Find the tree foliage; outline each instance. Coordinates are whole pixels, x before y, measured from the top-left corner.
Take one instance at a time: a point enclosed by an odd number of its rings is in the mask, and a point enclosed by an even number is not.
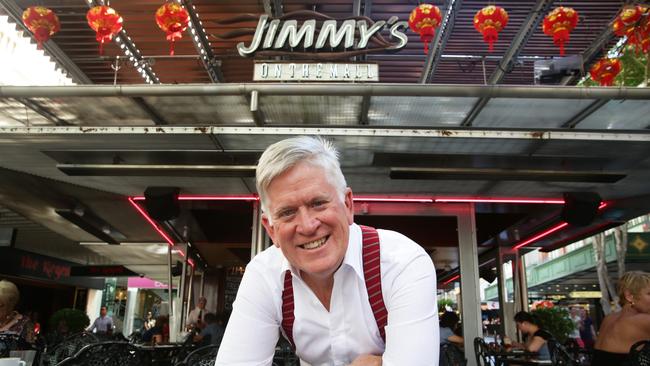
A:
[[[90,320],[86,313],[80,310],[68,308],[64,308],[59,310],[53,314],[50,320],[50,327],[53,329],[57,329],[61,322],[63,321],[67,327],[68,333],[77,333],[82,331],[90,324]]]
[[[551,333],[559,342],[564,343],[567,339],[570,333],[576,328],[570,317],[568,311],[559,307],[545,308],[540,307],[530,312],[539,319],[540,327]]]

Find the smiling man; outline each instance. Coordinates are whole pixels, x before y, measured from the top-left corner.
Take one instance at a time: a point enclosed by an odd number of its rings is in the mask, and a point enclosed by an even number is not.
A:
[[[274,245],[258,255],[247,266],[217,358],[216,365],[271,365],[280,332],[289,341],[304,365],[399,365],[438,365],[438,332],[435,271],[431,259],[419,245],[399,233],[356,225],[353,220],[353,196],[340,169],[337,152],[331,143],[320,138],[303,136],[286,139],[268,147],[261,157],[256,171],[257,187],[262,203],[262,222]]]

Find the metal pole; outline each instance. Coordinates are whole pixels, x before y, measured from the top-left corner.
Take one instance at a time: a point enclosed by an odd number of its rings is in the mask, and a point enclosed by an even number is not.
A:
[[[170,319],[173,315],[173,305],[172,288],[173,290],[172,275],[171,271],[172,265],[172,250],[171,246],[168,245],[168,292],[169,313]]]
[[[497,85],[435,85],[401,84],[292,84],[226,84],[216,85],[208,84],[160,85],[89,85],[67,86],[0,86],[0,98],[59,97],[136,97],[159,96],[189,96],[246,95],[256,91],[261,95],[307,95],[330,96],[417,96],[503,98],[587,99],[620,99],[639,100],[650,99],[650,88],[623,87],[619,88],[597,87],[579,87],[525,86]]]
[[[473,342],[474,338],[483,336],[482,328],[479,286],[478,261],[478,251],[476,233],[475,208],[473,204],[466,204],[464,209],[457,215],[458,225],[459,253],[460,263],[462,308],[463,328],[465,353],[469,366],[476,366],[476,360],[474,356]]]
[[[188,318],[190,312],[191,306],[190,306],[193,295],[192,290],[193,292],[194,272],[195,270],[193,266],[192,266],[190,270],[190,276],[187,295],[187,299],[186,304],[185,311],[183,314],[185,319],[181,319],[181,325],[182,323],[183,325],[184,320]]]

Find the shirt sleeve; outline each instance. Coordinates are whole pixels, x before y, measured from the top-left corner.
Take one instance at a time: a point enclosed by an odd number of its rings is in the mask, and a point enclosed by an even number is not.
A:
[[[387,299],[388,320],[386,328],[386,347],[382,359],[382,366],[400,366],[407,365],[412,366],[437,365],[439,356],[439,330],[436,297],[436,278],[434,266],[429,256],[422,252],[406,264],[393,282],[390,293],[384,295]]]
[[[246,269],[235,300],[233,304],[233,310],[220,346],[215,366],[225,365],[238,366],[271,365],[279,335],[279,321],[274,298],[281,298],[281,293],[274,293],[260,271],[255,268],[252,262]]]

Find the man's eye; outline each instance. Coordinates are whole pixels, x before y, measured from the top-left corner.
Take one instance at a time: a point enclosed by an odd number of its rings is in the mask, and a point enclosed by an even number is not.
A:
[[[277,216],[280,218],[284,218],[289,217],[296,211],[293,210],[284,210],[280,212],[279,212]]]
[[[316,201],[312,203],[312,207],[318,207],[322,206],[326,204],[326,201]]]

